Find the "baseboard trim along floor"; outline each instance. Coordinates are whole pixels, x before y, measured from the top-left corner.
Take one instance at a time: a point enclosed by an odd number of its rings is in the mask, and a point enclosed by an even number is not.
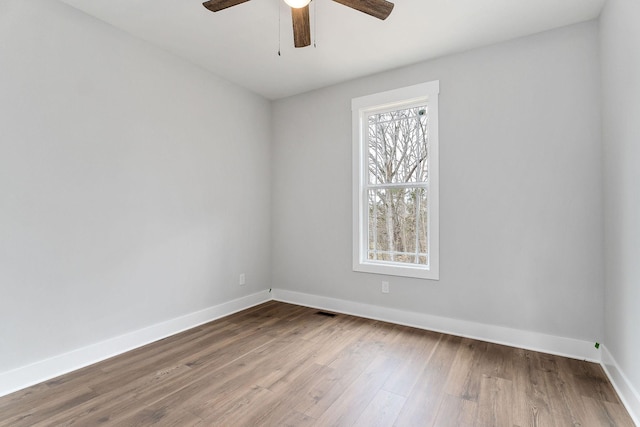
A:
[[[630,382],[608,350],[605,345],[603,348],[603,352],[601,365],[602,365],[606,374],[620,398],[623,404],[629,413],[636,425],[640,427],[640,393],[632,386]]]
[[[489,342],[582,360],[585,360],[601,364],[621,399],[623,404],[637,425],[640,426],[640,395],[633,387],[605,347],[595,348],[594,343],[585,341],[533,332],[425,314],[394,309],[327,297],[279,289],[273,289],[273,300],[325,310],[404,325]]]
[[[591,342],[498,326],[395,309],[332,298],[278,289],[274,289],[273,298],[277,301],[285,302],[378,320],[469,338],[551,354],[599,363],[601,359],[601,351]]]
[[[192,328],[266,302],[272,299],[269,290],[260,292],[233,300],[176,318],[172,319],[121,335],[120,336],[62,354],[0,374],[0,397],[5,395],[93,364]]]
[[[436,427],[446,425],[496,426],[501,425],[604,425],[634,427],[633,422],[599,364],[375,320],[271,300],[254,307],[188,330],[119,356],[0,398],[0,426],[27,427],[38,425],[126,425],[325,426],[331,425],[360,426],[384,425]]]
[[[640,397],[605,347],[596,349],[591,342],[504,327],[401,310],[327,297],[279,289],[263,291],[163,322],[85,347],[62,354],[0,374],[0,397],[140,347],[197,326],[272,300],[387,322],[484,341],[577,359],[600,363],[636,424],[640,425]]]

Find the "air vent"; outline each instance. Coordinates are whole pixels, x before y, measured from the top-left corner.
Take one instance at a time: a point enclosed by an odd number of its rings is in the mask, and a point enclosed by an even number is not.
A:
[[[323,311],[320,311],[316,313],[315,314],[328,317],[335,317],[336,315],[335,313],[331,313]]]

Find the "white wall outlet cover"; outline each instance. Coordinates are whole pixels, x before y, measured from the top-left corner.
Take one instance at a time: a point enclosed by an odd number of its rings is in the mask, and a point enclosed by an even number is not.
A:
[[[382,293],[389,293],[389,282],[383,281],[382,284]]]

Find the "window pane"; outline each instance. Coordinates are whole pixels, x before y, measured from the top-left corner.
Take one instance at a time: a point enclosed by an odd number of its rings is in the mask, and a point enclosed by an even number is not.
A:
[[[428,115],[426,105],[411,108],[376,114],[368,116],[369,183],[375,184],[411,182],[426,182],[428,177],[427,162],[428,149],[427,128]]]
[[[428,261],[427,220],[427,190],[423,188],[409,187],[397,189],[372,189],[368,191],[369,230],[368,253],[368,260],[374,260],[427,265]]]

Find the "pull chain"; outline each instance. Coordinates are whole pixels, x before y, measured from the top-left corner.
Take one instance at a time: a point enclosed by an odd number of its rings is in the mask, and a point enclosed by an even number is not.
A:
[[[311,0],[313,1],[313,12],[314,28],[313,33],[314,31],[314,48],[317,48],[316,44],[317,36],[317,9],[316,5],[317,1],[315,1]]]
[[[278,53],[277,51],[278,56],[281,56],[281,4],[280,0],[275,0],[278,1],[278,9],[277,7],[278,15]]]

